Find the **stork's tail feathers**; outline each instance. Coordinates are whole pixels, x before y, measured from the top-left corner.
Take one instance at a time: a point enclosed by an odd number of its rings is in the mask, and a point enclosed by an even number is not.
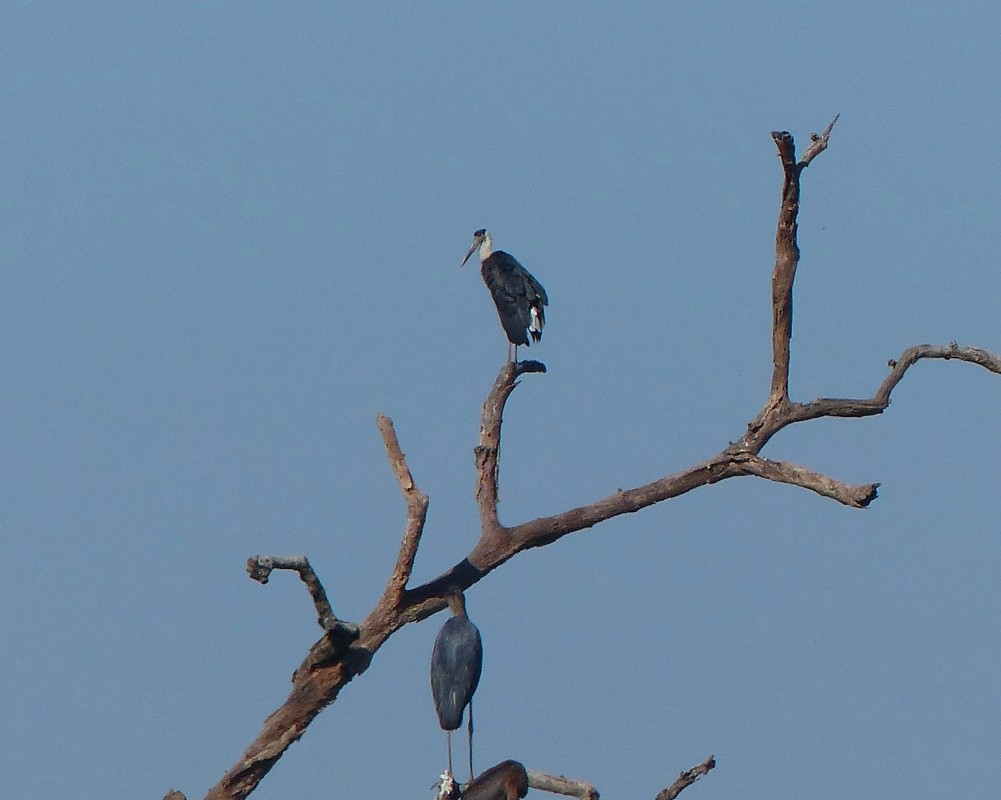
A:
[[[544,313],[539,305],[532,305],[530,311],[531,315],[531,319],[529,327],[529,333],[533,341],[537,342],[541,341],[543,328],[545,323]]]

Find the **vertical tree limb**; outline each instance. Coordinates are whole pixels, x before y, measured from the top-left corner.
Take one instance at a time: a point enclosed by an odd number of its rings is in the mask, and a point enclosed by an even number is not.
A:
[[[499,454],[504,407],[510,395],[518,384],[517,379],[520,375],[528,373],[545,373],[545,365],[537,361],[528,360],[519,362],[508,362],[500,371],[491,390],[482,407],[479,441],[474,450],[474,457],[477,474],[475,495],[479,511],[482,534],[495,536],[503,532],[504,528],[499,521],[497,510],[499,495]]]
[[[778,408],[789,400],[788,391],[793,310],[793,287],[800,254],[797,238],[801,172],[821,152],[826,149],[832,129],[837,120],[837,115],[822,134],[811,136],[812,143],[802,161],[796,162],[794,138],[787,131],[776,131],[771,134],[778,150],[784,173],[781,204],[776,234],[776,257],[772,279],[773,333],[773,372],[768,407]]]
[[[398,441],[392,419],[381,413],[377,417],[377,424],[382,435],[391,466],[399,484],[407,506],[407,523],[395,566],[384,593],[384,600],[398,607],[402,602],[405,589],[412,573],[414,563],[425,524],[430,498],[417,487]]]

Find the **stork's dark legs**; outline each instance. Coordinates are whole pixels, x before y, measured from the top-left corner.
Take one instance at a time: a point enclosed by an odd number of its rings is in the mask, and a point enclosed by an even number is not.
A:
[[[468,722],[468,736],[469,758],[469,764],[470,784],[474,778],[473,768],[472,751],[473,723],[473,712],[472,701],[470,699],[468,709],[469,709]]]

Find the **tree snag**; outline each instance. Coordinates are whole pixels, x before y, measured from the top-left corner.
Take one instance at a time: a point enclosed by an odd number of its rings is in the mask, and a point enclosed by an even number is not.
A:
[[[641,486],[615,492],[592,503],[510,526],[501,525],[497,513],[501,424],[504,408],[521,375],[546,371],[540,362],[507,363],[502,368],[482,408],[480,436],[474,454],[477,474],[476,499],[480,514],[480,537],[467,557],[433,580],[412,588],[407,588],[427,516],[428,498],[415,484],[390,419],[380,414],[376,420],[407,507],[407,519],[396,563],[383,594],[369,615],[358,626],[338,620],[305,557],[253,557],[247,566],[252,576],[264,583],[273,568],[298,570],[313,598],[323,635],[312,647],[294,674],[292,689],[286,701],[267,718],[260,733],[225,776],[209,792],[206,800],[239,800],[248,796],[293,742],[299,738],[319,712],[335,701],[341,689],[366,670],[385,640],[405,625],[421,621],[443,609],[447,593],[457,588],[464,591],[521,551],[550,544],[563,537],[729,478],[751,476],[797,486],[852,508],[866,508],[877,496],[878,483],[849,484],[802,465],[762,458],[761,451],[771,438],[789,425],[825,417],[861,418],[882,413],[889,406],[891,393],[909,368],[922,359],[962,360],[1001,375],[1001,357],[976,347],[920,344],[906,349],[899,358],[889,361],[890,371],[870,399],[820,399],[805,403],[793,402],[788,395],[794,282],[799,258],[797,226],[802,171],[827,148],[837,116],[821,134],[813,134],[808,151],[797,161],[793,137],[787,132],[773,132],[784,174],[776,238],[776,254],[772,280],[772,323],[773,371],[770,389],[762,410],[749,422],[744,433],[712,457]],[[584,797],[598,796],[589,784],[528,771],[529,786]],[[676,781],[658,795],[658,800],[670,800],[716,766],[711,756],[705,762],[682,773]]]

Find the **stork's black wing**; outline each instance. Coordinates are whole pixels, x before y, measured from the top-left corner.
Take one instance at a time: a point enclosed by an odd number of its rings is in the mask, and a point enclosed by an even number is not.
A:
[[[504,251],[497,251],[484,261],[481,270],[482,277],[493,297],[501,322],[510,341],[517,345],[529,345],[529,331],[536,342],[541,338],[541,331],[545,321],[543,308],[548,304],[548,298],[543,287],[514,257]]]
[[[430,673],[433,699],[441,727],[445,730],[454,730],[460,728],[464,709],[469,703],[478,685],[482,666],[482,641],[477,627],[466,617],[452,617],[447,620],[439,632],[433,649]]]

